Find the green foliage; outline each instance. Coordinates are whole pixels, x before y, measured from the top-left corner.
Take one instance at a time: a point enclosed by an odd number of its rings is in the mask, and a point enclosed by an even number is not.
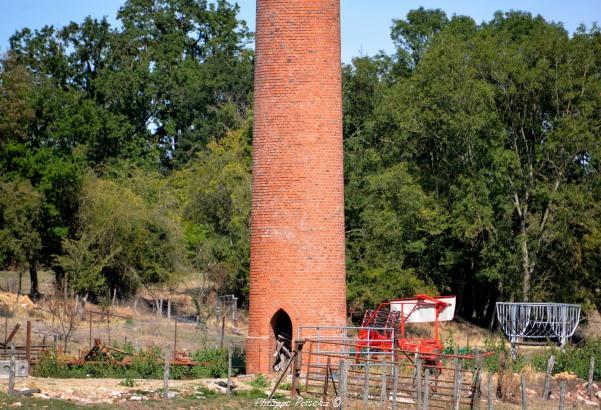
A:
[[[502,340],[494,341],[490,340],[486,342],[486,351],[493,353],[484,358],[484,368],[491,372],[496,373],[499,369],[499,356],[501,352],[504,352],[507,358],[507,363],[512,372],[520,373],[525,365],[530,365],[535,369],[542,372],[546,371],[548,362],[551,355],[555,355],[555,362],[553,370],[553,374],[568,372],[575,374],[580,378],[586,380],[588,376],[591,357],[595,357],[595,364],[601,359],[601,340],[598,338],[593,338],[578,346],[568,345],[563,351],[553,345],[541,350],[524,355],[519,355],[515,360],[511,360],[510,353],[506,348]],[[601,380],[601,371],[597,366],[594,370],[594,380]]]
[[[42,201],[41,196],[31,185],[28,180],[6,181],[0,180],[0,266],[15,265],[21,267],[26,266],[39,251],[42,246],[40,235],[37,229],[40,223]]]
[[[598,155],[601,97],[598,31],[581,29],[571,37],[560,25],[521,12],[497,13],[492,21],[478,25],[462,15],[448,19],[441,10],[412,10],[405,20],[395,20],[392,36],[399,49],[392,62],[378,73],[380,58],[355,60],[344,75],[347,243],[350,302],[358,307],[428,286],[441,293],[455,293],[458,297],[457,314],[491,325],[496,301],[501,298],[599,303],[598,286],[598,250],[599,182]]]
[[[183,255],[181,255],[181,233],[171,220],[141,197],[119,182],[105,179],[88,178],[83,186],[79,216],[81,235],[77,240],[65,243],[66,254],[58,258],[59,263],[69,280],[70,286],[79,293],[87,293],[97,297],[116,287],[123,296],[133,292],[142,284],[164,283],[172,279],[174,273],[180,272]]]
[[[388,299],[421,292],[457,294],[457,314],[490,326],[498,299],[550,300],[582,303],[586,309],[601,306],[601,191],[599,131],[601,127],[601,50],[598,27],[569,34],[561,25],[522,12],[496,13],[490,21],[478,24],[466,16],[447,17],[443,11],[420,8],[393,22],[391,36],[397,52],[357,58],[343,68],[343,111],[346,238],[349,305],[358,311]],[[90,17],[63,27],[24,28],[10,37],[10,49],[0,62],[0,264],[29,268],[33,295],[37,295],[37,267],[53,268],[58,284],[67,278],[70,288],[99,298],[115,287],[125,297],[144,284],[166,284],[190,268],[199,273],[206,288],[238,295],[244,304],[248,293],[251,169],[253,51],[248,47],[253,35],[237,16],[239,8],[226,1],[127,0],[118,12],[119,26]]]
[[[262,374],[260,374],[254,378],[249,384],[253,387],[257,389],[264,389],[269,387],[270,383],[268,379]]]
[[[119,384],[119,385],[127,387],[135,387],[135,380],[134,380],[130,378],[124,378]]]
[[[173,176],[194,181],[185,209],[185,234],[188,252],[194,266],[212,283],[222,292],[232,292],[244,296],[247,291],[250,250],[250,215],[251,173],[250,124],[246,124],[243,129],[229,134],[220,141],[207,144],[208,151],[200,155],[197,163],[193,167]]]
[[[35,377],[72,378],[123,378],[122,385],[133,387],[134,379],[163,379],[164,357],[160,349],[156,348],[134,352],[133,347],[129,345],[122,348],[133,358],[131,364],[127,366],[118,366],[93,364],[77,365],[69,365],[58,360],[56,354],[50,354],[41,359],[39,363],[33,368]],[[215,348],[200,349],[192,355],[193,359],[202,364],[195,366],[171,366],[170,371],[170,378],[175,380],[197,378],[220,378],[227,377],[228,355],[227,351]],[[244,371],[243,362],[243,352],[235,348],[232,360],[234,375]],[[125,355],[121,354],[115,354],[115,360],[122,360]]]

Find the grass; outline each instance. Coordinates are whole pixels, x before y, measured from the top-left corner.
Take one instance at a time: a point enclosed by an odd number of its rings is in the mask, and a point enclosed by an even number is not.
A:
[[[37,408],[44,409],[63,410],[88,409],[95,409],[102,410],[111,409],[112,407],[108,406],[86,405],[78,405],[64,400],[44,399],[29,397],[10,397],[4,393],[0,393],[0,408],[4,408],[13,407],[17,403],[21,403],[20,408],[28,409]]]

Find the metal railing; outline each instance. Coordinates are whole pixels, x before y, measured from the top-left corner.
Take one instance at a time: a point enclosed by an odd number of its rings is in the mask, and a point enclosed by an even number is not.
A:
[[[303,326],[298,327],[297,340],[306,340],[311,341],[314,346],[317,362],[320,366],[320,358],[324,355],[340,353],[348,355],[355,355],[359,346],[364,346],[360,353],[368,357],[389,356],[392,360],[392,349],[386,349],[374,348],[373,344],[389,344],[391,347],[395,345],[394,329],[386,327],[365,327],[343,326]],[[360,332],[366,333],[367,337],[359,337]],[[382,336],[386,334],[392,335],[390,337]]]
[[[568,340],[574,333],[579,323],[581,307],[575,304],[549,303],[537,303],[521,302],[517,303],[507,302],[497,302],[496,307],[497,318],[504,332],[509,339],[512,346],[512,351],[516,350],[515,345],[529,339],[537,339],[556,340],[560,346],[564,347]]]

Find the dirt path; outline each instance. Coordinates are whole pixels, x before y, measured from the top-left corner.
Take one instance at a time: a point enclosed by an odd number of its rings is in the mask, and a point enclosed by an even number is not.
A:
[[[133,401],[140,402],[150,400],[160,400],[163,389],[163,380],[145,380],[137,379],[133,380],[133,386],[124,386],[122,379],[63,379],[30,377],[16,382],[16,390],[31,389],[39,389],[41,393],[35,393],[34,397],[50,399],[58,399],[87,404],[115,404]],[[173,397],[192,396],[202,396],[207,390],[216,391],[222,391],[225,380],[221,379],[199,379],[195,380],[169,380],[169,392]],[[235,378],[236,391],[247,391],[252,389],[245,378]],[[0,390],[6,394],[7,388],[7,380],[1,380]]]

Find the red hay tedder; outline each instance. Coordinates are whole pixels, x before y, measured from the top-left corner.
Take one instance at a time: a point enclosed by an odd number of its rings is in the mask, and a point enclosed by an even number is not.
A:
[[[452,296],[440,296],[434,297],[421,294],[412,298],[398,299],[383,303],[373,310],[366,311],[358,336],[359,340],[356,347],[357,356],[365,349],[390,351],[393,347],[393,341],[400,350],[418,353],[425,361],[438,364],[437,358],[444,351],[439,335],[439,322],[452,320],[454,316],[456,297]],[[433,338],[406,337],[406,325],[412,323],[434,323]]]

